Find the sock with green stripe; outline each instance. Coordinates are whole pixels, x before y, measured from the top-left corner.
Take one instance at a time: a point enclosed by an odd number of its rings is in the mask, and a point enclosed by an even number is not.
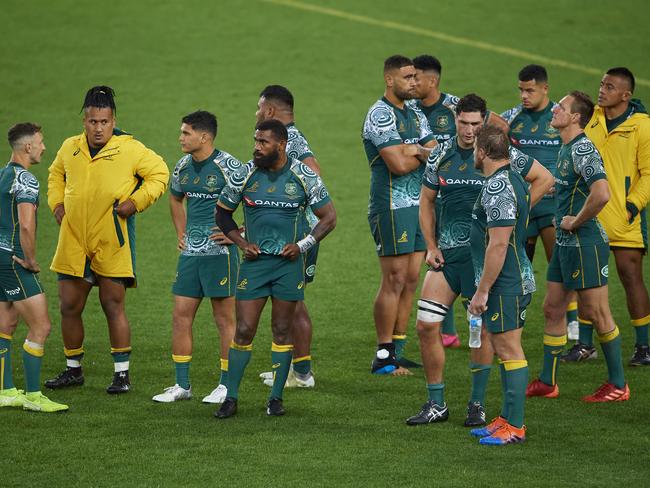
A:
[[[528,368],[526,360],[510,360],[503,363],[505,372],[507,385],[505,401],[508,405],[508,415],[506,418],[510,424],[520,429],[524,423],[524,414],[525,394],[528,381]]]
[[[582,319],[578,316],[579,326],[579,342],[593,348],[593,326],[591,322],[587,320]]]
[[[567,308],[566,315],[566,317],[567,323],[574,322],[578,321],[578,315],[577,302],[573,301],[575,302],[570,302]]]
[[[228,390],[227,397],[237,399],[238,397],[238,390],[245,370],[250,360],[252,352],[252,344],[242,346],[232,342],[229,350],[228,363],[228,382],[226,385]]]
[[[11,356],[11,349],[12,345],[11,340],[11,336],[0,333],[0,390],[15,388],[13,380]]]
[[[280,345],[273,342],[271,355],[272,365],[274,375],[273,384],[269,397],[269,399],[273,398],[282,399],[283,392],[289,372],[293,351],[293,345]]]
[[[559,364],[559,358],[567,341],[566,335],[558,336],[554,336],[545,334],[544,337],[543,360],[543,367],[539,377],[540,380],[547,385],[554,386],[557,381],[557,372]]]
[[[647,346],[649,343],[649,335],[650,319],[650,315],[649,315],[640,319],[632,319],[631,322],[634,328],[636,338],[635,343],[636,345]]]
[[[220,377],[219,384],[223,385],[227,385],[228,379],[228,372],[229,366],[228,359],[221,358],[220,361]]]
[[[402,335],[394,334],[392,337],[392,341],[395,348],[396,359],[401,359],[407,342],[407,335]]]
[[[311,369],[311,356],[305,356],[294,359],[292,362],[294,371],[301,375],[306,375],[310,373]]]
[[[612,331],[603,335],[599,334],[598,337],[606,362],[608,371],[608,382],[619,388],[623,388],[625,385],[624,371],[622,362],[621,339],[618,327],[617,327]]]
[[[44,346],[29,340],[25,340],[23,347],[23,359],[25,375],[25,381],[26,385],[25,390],[26,393],[40,392],[40,377],[42,358],[44,351]]]
[[[472,384],[470,402],[478,402],[482,405],[485,405],[485,396],[492,364],[486,364],[470,363],[470,370],[472,377]]]
[[[444,406],[444,389],[445,385],[443,383],[439,384],[427,384],[428,397],[429,401],[433,401],[435,403],[440,406]]]
[[[175,373],[176,383],[181,387],[187,391],[190,387],[190,375],[189,375],[192,356],[190,355],[178,355],[172,354],[172,358],[174,363],[175,369]]]
[[[452,306],[449,311],[443,320],[441,328],[441,333],[448,335],[457,335],[457,331],[455,325],[454,315]]]

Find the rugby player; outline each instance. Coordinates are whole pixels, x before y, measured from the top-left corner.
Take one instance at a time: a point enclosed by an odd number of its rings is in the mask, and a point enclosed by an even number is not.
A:
[[[39,182],[29,171],[31,165],[40,163],[45,148],[41,126],[27,122],[14,125],[8,132],[8,140],[12,150],[10,162],[0,170],[0,407],[21,407],[27,410],[51,413],[68,410],[68,406],[52,401],[41,393],[40,384],[41,365],[45,342],[51,330],[51,324],[48,313],[46,298],[38,276],[40,267],[36,259],[36,213],[39,202]],[[23,358],[26,390],[19,390],[14,385],[11,359],[12,337],[17,327],[19,315],[24,319],[29,329],[23,348]]]
[[[486,445],[500,445],[523,442],[526,434],[524,423],[524,407],[528,368],[521,341],[526,309],[536,288],[532,266],[525,253],[525,229],[529,213],[531,196],[523,177],[511,169],[508,136],[497,127],[485,126],[479,130],[476,138],[474,160],[475,167],[482,171],[486,179],[472,212],[473,221],[470,235],[471,251],[477,289],[470,302],[468,309],[472,314],[483,316],[483,326],[487,328],[489,340],[499,359],[502,381],[503,400],[501,414],[486,427],[470,430],[472,435],[480,438],[480,443]]]
[[[558,157],[556,172],[556,193],[558,198],[556,243],[547,273],[547,293],[544,305],[545,324],[544,337],[544,361],[541,375],[528,386],[526,395],[553,398],[560,394],[556,381],[558,356],[566,342],[566,325],[562,312],[568,301],[569,290],[577,290],[580,316],[591,322],[596,329],[608,370],[608,380],[592,394],[582,399],[588,402],[622,401],[628,399],[630,394],[628,386],[625,382],[621,357],[621,341],[618,329],[611,314],[608,302],[608,263],[609,249],[606,235],[596,216],[607,203],[610,195],[608,181],[600,154],[592,142],[584,133],[584,128],[591,118],[594,108],[593,103],[585,93],[575,91],[567,95],[553,109],[552,125],[560,132],[563,144]]]
[[[130,390],[129,361],[131,350],[130,329],[125,310],[126,288],[136,286],[135,261],[135,213],[144,211],[164,193],[169,179],[169,171],[163,159],[132,136],[116,128],[114,91],[109,86],[95,86],[87,91],[82,107],[84,132],[66,139],[49,169],[48,186],[48,203],[60,227],[58,245],[50,268],[58,274],[61,321],[66,367],[56,378],[46,381],[45,385],[52,389],[84,384],[82,366],[84,330],[82,315],[88,295],[94,284],[99,287],[99,299],[107,320],[114,366],[113,380],[106,390],[110,394],[126,393]]]
[[[523,152],[535,158],[554,175],[559,150],[561,143],[559,132],[551,126],[552,110],[555,103],[550,100],[548,94],[548,77],[546,69],[541,65],[531,64],[522,68],[518,74],[518,85],[521,103],[503,113],[502,117],[508,122],[510,142]],[[552,188],[535,207],[531,209],[527,231],[526,251],[531,263],[533,260],[538,236],[540,236],[543,244],[547,261],[550,261],[555,241],[555,228],[553,223],[557,204]],[[576,296],[572,295],[567,311],[568,333],[570,340],[578,340],[578,325]]]
[[[294,119],[294,99],[292,94],[286,87],[278,85],[269,85],[261,91],[256,114],[256,123],[272,119],[278,120],[285,124],[288,134],[286,150],[288,157],[297,159],[311,168],[316,174],[320,176],[320,166],[311,149],[307,140],[300,130],[296,127]],[[296,307],[296,312],[293,323],[293,359],[286,386],[309,388],[315,386],[315,380],[311,366],[311,345],[313,325],[304,301],[299,301]],[[305,287],[314,280],[319,246],[315,245],[305,254]],[[307,235],[318,221],[314,214],[308,207],[301,222],[304,228],[301,232]],[[273,386],[273,372],[264,372],[259,375],[267,386]]]
[[[426,246],[419,227],[418,214],[421,180],[427,156],[436,143],[425,116],[416,106],[405,102],[416,97],[415,84],[415,69],[411,59],[395,54],[384,61],[385,92],[383,97],[370,107],[363,125],[362,138],[371,173],[368,219],[378,255],[382,278],[374,305],[374,318],[377,336],[377,349],[370,371],[375,374],[409,374],[408,369],[400,368],[399,362],[406,340],[406,335],[413,297],[419,281],[419,274]]]
[[[416,70],[416,79],[417,105],[426,116],[433,134],[439,144],[453,138],[456,134],[456,126],[455,122],[456,108],[459,98],[455,96],[440,91],[440,83],[442,68],[440,61],[434,56],[423,54],[412,59]],[[442,339],[444,347],[460,348],[460,341],[455,327],[453,310],[445,316],[442,325]],[[485,115],[485,122],[501,127],[507,131],[508,127],[506,123],[500,116],[488,110]],[[441,211],[442,206],[440,200],[435,207],[437,214]]]
[[[609,243],[614,255],[617,272],[625,290],[628,310],[635,333],[635,351],[628,365],[635,366],[650,366],[650,348],[648,344],[648,337],[650,322],[650,300],[643,276],[643,261],[648,248],[646,207],[650,201],[650,118],[640,100],[632,98],[636,82],[631,71],[623,67],[609,69],[602,79],[598,95],[598,105],[585,129],[586,134],[594,143],[602,156],[610,188],[611,198],[598,217],[609,237]],[[591,347],[593,338],[589,324],[585,324],[577,347],[584,349]]]
[[[486,113],[486,101],[474,94],[469,94],[459,100],[455,107],[456,115],[457,136],[440,144],[429,157],[423,180],[420,199],[420,223],[427,245],[426,261],[429,269],[425,277],[418,306],[417,326],[429,397],[419,414],[407,419],[407,424],[414,425],[447,420],[448,410],[444,400],[444,385],[442,381],[445,356],[440,330],[441,324],[459,295],[465,303],[475,294],[474,274],[469,241],[472,222],[472,209],[483,185],[483,175],[474,166],[474,144],[477,130],[483,126]],[[480,349],[470,349],[470,368],[472,375],[472,389],[465,422],[466,427],[485,424],[485,394],[494,353],[484,330]],[[511,147],[510,159],[512,168],[530,181],[534,205],[552,184],[553,176],[532,158]],[[438,201],[443,205],[443,211],[437,212]]]
[[[217,120],[214,114],[204,111],[197,111],[183,117],[179,138],[181,149],[186,155],[178,161],[172,174],[170,188],[170,207],[172,220],[178,239],[179,258],[175,281],[172,287],[174,302],[172,330],[172,354],[176,375],[176,382],[162,393],[152,397],[154,401],[167,403],[192,397],[189,371],[192,358],[192,327],[195,316],[203,297],[210,297],[213,315],[220,337],[220,365],[221,375],[217,387],[208,395],[203,398],[203,403],[222,403],[227,394],[228,350],[234,336],[235,324],[235,304],[234,293],[239,265],[239,255],[235,246],[214,225],[214,212],[216,201],[231,174],[241,168],[241,163],[230,154],[214,147],[214,142],[217,132]],[[183,201],[187,200],[187,211]]]
[[[262,311],[270,296],[272,300],[271,326],[273,338],[271,359],[274,372],[274,381],[267,405],[267,415],[274,416],[284,415],[282,395],[289,371],[292,357],[291,330],[297,302],[304,300],[304,266],[303,255],[335,227],[336,213],[327,191],[320,178],[307,165],[286,155],[288,135],[285,125],[280,121],[273,119],[256,124],[254,158],[231,176],[219,199],[216,214],[216,221],[222,232],[242,250],[244,259],[241,264],[236,291],[236,312],[237,322],[235,336],[229,351],[228,395],[215,416],[219,418],[231,417],[237,410],[239,385],[251,356],[252,346]],[[309,206],[320,220],[307,236],[300,239],[298,226],[303,206]],[[246,239],[241,236],[231,215],[242,201],[246,228]]]

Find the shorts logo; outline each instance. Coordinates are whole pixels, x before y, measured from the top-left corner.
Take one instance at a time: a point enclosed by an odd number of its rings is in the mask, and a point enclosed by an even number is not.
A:
[[[302,289],[304,285],[304,282],[302,281],[298,284],[297,289]]]
[[[382,247],[381,244],[377,244],[376,249],[377,252],[380,252]]]
[[[496,321],[499,317],[499,313],[494,313],[491,317],[491,321]]]
[[[525,321],[526,315],[526,310],[524,310],[520,313],[520,317],[521,321]]]
[[[4,290],[7,295],[11,295],[11,296],[19,294],[21,292],[21,288],[19,286],[18,288],[10,290],[4,289],[6,290]]]
[[[575,279],[580,275],[580,270],[577,270],[572,273],[572,278]]]
[[[272,369],[277,369],[282,365],[279,363],[275,363],[272,365]]]
[[[285,191],[287,195],[291,196],[296,194],[297,192],[297,186],[296,184],[292,182],[288,182],[285,186]]]
[[[311,265],[306,268],[305,272],[307,276],[312,277],[314,276],[316,266],[315,265]]]
[[[401,236],[397,242],[400,243],[407,243],[408,241],[408,236],[407,231],[404,231]]]
[[[220,285],[222,285],[222,286],[226,284],[228,280],[228,279],[229,278],[225,277],[220,281]]]
[[[238,289],[242,290],[246,290],[247,285],[248,283],[248,281],[245,277],[237,286]]]
[[[606,277],[607,279],[608,275],[608,265],[605,265],[602,269],[601,267],[601,272],[602,276]]]
[[[2,348],[4,349],[0,349],[0,355],[4,354],[8,352],[8,349],[6,348]]]

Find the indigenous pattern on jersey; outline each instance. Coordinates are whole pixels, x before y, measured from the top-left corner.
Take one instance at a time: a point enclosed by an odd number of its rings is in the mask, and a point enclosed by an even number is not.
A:
[[[437,217],[436,225],[438,232],[438,245],[441,250],[469,245],[472,210],[484,183],[484,177],[474,166],[474,158],[473,149],[461,149],[457,143],[457,137],[438,145],[431,153],[428,159],[422,183],[429,188],[438,192],[439,198],[435,204],[441,207]],[[510,147],[510,168],[524,177],[528,174],[534,160],[515,148]]]
[[[291,122],[286,126],[288,133],[288,139],[286,149],[287,156],[290,158],[296,159],[302,162],[309,157],[314,157],[308,142],[302,132]],[[313,212],[308,206],[305,212],[306,224],[307,227],[306,232],[307,233],[318,223],[318,219]]]
[[[230,176],[242,167],[242,163],[228,153],[216,149],[205,161],[195,162],[190,154],[179,160],[172,174],[170,188],[170,192],[177,197],[185,197],[187,201],[187,214],[185,234],[185,248],[180,255],[191,256],[199,256],[229,254],[229,246],[219,244],[215,241],[209,239],[210,235],[214,233],[214,212],[216,203]]]
[[[37,206],[39,202],[39,184],[36,178],[19,164],[10,162],[6,167],[0,170],[0,249],[16,254],[19,258],[25,258],[20,243],[20,230],[17,204],[22,203],[31,203]]]
[[[556,243],[561,246],[583,246],[609,242],[605,231],[596,217],[584,222],[575,232],[568,232],[560,229],[559,225],[563,217],[567,215],[574,216],[578,214],[584,205],[589,193],[589,188],[593,182],[606,178],[603,162],[600,154],[593,143],[583,132],[567,144],[562,146],[557,160],[556,177],[556,193],[558,201],[558,207],[556,215]]]
[[[295,159],[289,159],[283,168],[275,172],[260,168],[250,161],[232,174],[219,199],[219,203],[234,211],[242,200],[247,238],[249,242],[257,244],[263,254],[279,255],[284,246],[289,243],[294,243],[302,237],[300,233],[300,222],[301,216],[307,206],[317,210],[330,201],[328,191],[320,178],[305,164]]]
[[[440,196],[436,201],[436,206],[440,206],[440,211],[437,215],[438,246],[441,250],[445,250],[458,247],[469,246],[469,242],[471,226],[471,216],[474,203],[477,199],[483,185],[484,177],[474,166],[474,160],[473,149],[463,149],[457,146],[457,137],[440,144],[432,152],[428,159],[422,182],[425,186],[437,192]]]
[[[421,101],[417,101],[417,105],[427,118],[431,130],[436,140],[440,143],[453,139],[456,133],[455,113],[459,98],[450,94],[440,93],[440,98],[436,103],[430,106],[426,107],[422,105]]]
[[[530,197],[527,184],[522,177],[508,166],[504,166],[487,178],[472,212],[471,249],[475,275],[475,283],[478,287],[484,268],[485,251],[489,240],[488,229],[492,227],[513,227],[504,263],[501,271],[490,291],[491,294],[508,295],[526,295],[535,291],[535,283],[532,266],[525,252],[526,228],[530,206]]]
[[[561,142],[559,131],[551,126],[552,110],[555,106],[555,102],[551,102],[541,111],[526,110],[521,104],[508,110],[501,115],[510,126],[509,136],[512,144],[526,154],[536,159],[553,174],[555,174],[556,164]],[[554,195],[544,195],[543,199],[554,200]]]
[[[413,103],[406,103],[403,109],[394,106],[383,96],[369,110],[363,125],[362,136],[364,147],[371,170],[371,177],[369,207],[369,214],[374,214],[385,211],[418,206],[421,182],[423,171],[423,165],[407,174],[399,176],[391,173],[379,152],[382,148],[393,145],[418,143],[423,145],[434,139],[425,116]]]

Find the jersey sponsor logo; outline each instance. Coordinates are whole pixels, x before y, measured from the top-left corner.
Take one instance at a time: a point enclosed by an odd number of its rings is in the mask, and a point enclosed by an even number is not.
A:
[[[416,144],[420,141],[419,140],[418,138],[412,138],[408,139],[409,138],[403,140],[404,145],[405,144]]]
[[[601,273],[603,277],[607,278],[608,276],[608,265],[606,265],[602,268],[601,269]]]
[[[245,190],[243,191],[248,192],[255,192],[258,190],[259,186],[259,182],[255,181],[252,185]]]
[[[225,285],[228,281],[228,279],[229,278],[225,277],[218,283],[222,286]]]
[[[9,290],[7,289],[4,290],[7,295],[11,295],[11,296],[19,294],[21,292],[21,288],[19,287],[17,288]]]
[[[297,186],[295,183],[291,182],[287,182],[285,185],[285,191],[287,195],[292,196],[296,194],[297,192]]]
[[[197,192],[186,192],[186,196],[189,198],[208,199],[216,199],[220,196],[216,194],[209,194]]]
[[[498,320],[499,316],[499,313],[495,313],[491,316],[490,320],[494,322],[494,321]]]
[[[578,277],[580,274],[580,270],[578,269],[579,270],[575,270],[572,274],[572,278],[574,279],[578,278]]]
[[[270,200],[258,199],[253,200],[244,195],[244,201],[247,206],[258,206],[276,208],[300,208],[300,202],[287,202]]]
[[[256,206],[256,203],[251,199],[247,196],[244,195],[243,199],[245,204],[248,206]]]
[[[442,186],[453,185],[475,185],[482,186],[485,182],[482,180],[473,179],[465,178],[443,178],[439,176],[439,181]]]
[[[407,231],[403,231],[403,232],[401,236],[398,240],[397,242],[400,243],[404,243],[408,242],[408,236]]]
[[[311,265],[306,268],[305,272],[307,276],[312,277],[314,276],[316,267],[315,265]],[[379,245],[378,247],[380,247]]]
[[[237,286],[237,289],[243,290],[247,290],[246,289],[248,283],[248,280],[246,278],[242,279]]]
[[[521,145],[526,145],[549,146],[560,146],[560,139],[547,140],[545,139],[528,139],[522,138],[515,142],[516,144]]]

